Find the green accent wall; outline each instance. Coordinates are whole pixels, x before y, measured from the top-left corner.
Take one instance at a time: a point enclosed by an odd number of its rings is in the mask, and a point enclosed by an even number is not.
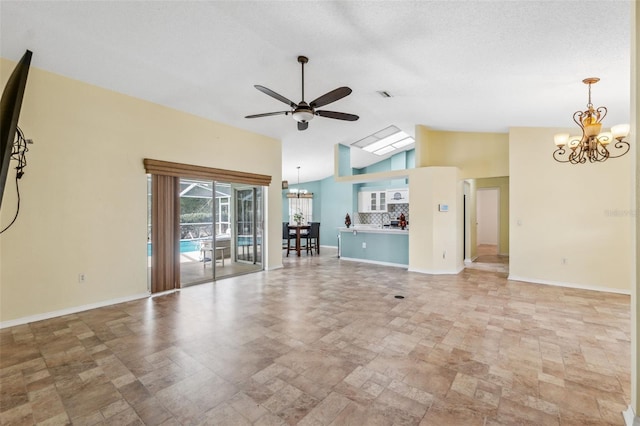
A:
[[[355,235],[353,231],[347,232],[341,232],[341,257],[365,260],[403,265],[408,265],[409,255],[408,250],[409,248],[408,233],[378,233],[360,232],[355,229]],[[367,248],[362,248],[364,242]]]
[[[413,149],[395,154],[391,157],[380,161],[369,166],[357,169],[357,175],[391,171],[392,170],[404,170],[414,168],[415,160],[415,149]],[[359,188],[367,188],[367,190],[380,190],[394,188],[404,188],[408,186],[408,182],[407,179],[395,179],[391,180],[379,181],[371,182],[367,182],[359,184]]]
[[[304,189],[313,194],[313,221],[319,221],[321,218],[321,206],[322,202],[320,181],[312,181],[299,184],[288,185],[290,189]],[[282,190],[282,221],[285,222],[289,221],[288,212],[289,200],[287,197],[288,189],[286,190]]]
[[[331,176],[322,180],[303,183],[299,185],[290,185],[290,188],[300,188],[305,189],[314,194],[313,201],[313,220],[321,223],[320,232],[320,244],[337,247],[338,242],[337,235],[337,228],[344,226],[344,220],[347,213],[353,218],[353,212],[357,210],[357,195],[354,191],[352,184],[335,182],[334,177]],[[282,210],[283,214],[282,221],[287,223],[288,219],[288,208],[289,200],[286,196],[288,190],[282,190]]]
[[[337,247],[338,244],[337,229],[344,226],[345,217],[348,212],[353,222],[353,212],[357,210],[357,195],[354,191],[354,185],[347,183],[339,183],[334,180],[333,175],[320,181],[322,197],[322,203],[321,214],[322,220],[320,232],[320,237],[321,245],[325,245]],[[354,210],[354,199],[356,207]]]
[[[351,164],[350,159],[350,152],[351,148],[342,144],[338,144],[338,154],[339,158],[338,171],[338,176],[349,176],[355,174],[352,169],[350,165]]]

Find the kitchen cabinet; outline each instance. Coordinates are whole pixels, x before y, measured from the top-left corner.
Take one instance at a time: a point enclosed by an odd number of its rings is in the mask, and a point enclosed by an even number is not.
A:
[[[409,190],[406,188],[403,189],[387,190],[386,198],[387,204],[409,204]]]
[[[387,195],[386,191],[362,191],[358,193],[358,212],[364,213],[387,212],[387,205],[386,201]]]

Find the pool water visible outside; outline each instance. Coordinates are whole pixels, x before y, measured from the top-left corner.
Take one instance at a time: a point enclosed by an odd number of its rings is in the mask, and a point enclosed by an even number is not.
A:
[[[201,240],[180,240],[180,253],[200,251]],[[147,243],[147,255],[151,257],[151,243]]]

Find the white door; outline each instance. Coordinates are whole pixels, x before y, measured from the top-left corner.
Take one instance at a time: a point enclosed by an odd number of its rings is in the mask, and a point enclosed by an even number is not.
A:
[[[499,189],[496,188],[477,189],[477,244],[492,250],[492,254],[499,254]],[[495,253],[493,253],[493,247],[488,246],[495,246]]]

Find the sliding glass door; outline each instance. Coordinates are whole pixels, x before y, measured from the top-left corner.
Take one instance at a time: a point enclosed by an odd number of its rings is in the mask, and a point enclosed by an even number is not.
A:
[[[215,270],[214,266],[216,254],[214,243],[214,182],[205,180],[181,178],[179,195],[180,211],[180,239],[179,243],[180,261],[180,287],[211,281],[215,278],[214,274]]]
[[[271,176],[163,161],[145,158],[144,165],[149,178],[148,191],[148,241],[147,248],[149,275],[149,288],[152,293],[159,293],[194,284],[209,282],[225,277],[263,270],[263,248],[264,208],[263,188],[271,183]]]
[[[259,187],[244,187],[235,189],[236,211],[236,261],[247,264],[262,265],[262,229],[263,225],[262,196],[262,189]]]
[[[183,178],[180,181],[179,201],[180,205],[180,228],[180,287],[212,281],[219,278],[262,270],[262,188],[229,183]]]

